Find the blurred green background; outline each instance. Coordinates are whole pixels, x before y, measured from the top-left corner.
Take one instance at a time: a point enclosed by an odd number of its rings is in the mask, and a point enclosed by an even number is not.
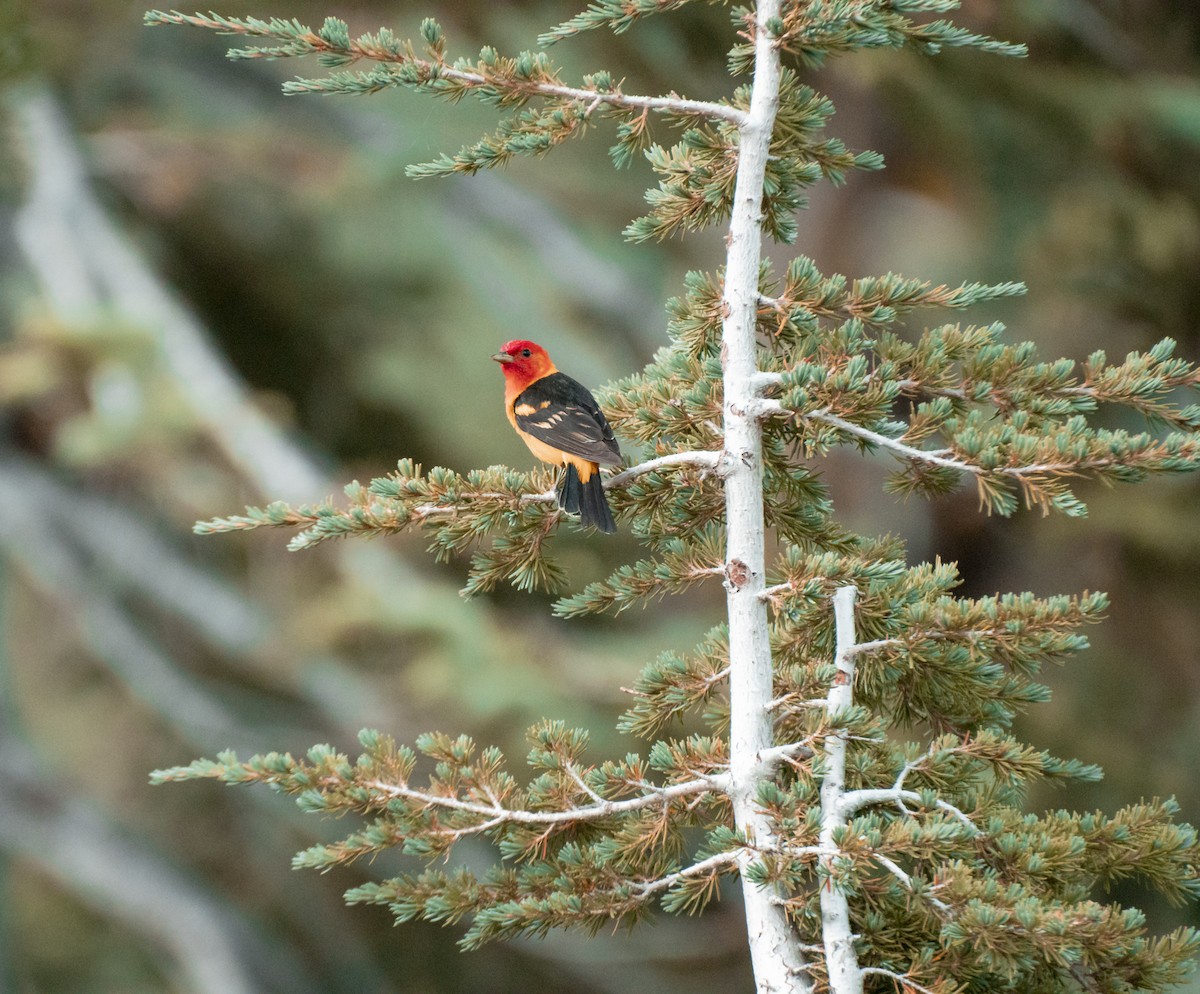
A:
[[[391,924],[381,910],[343,908],[341,891],[403,865],[383,860],[321,876],[289,871],[290,854],[335,831],[280,797],[207,785],[149,789],[146,772],[221,749],[298,751],[324,740],[353,753],[355,730],[369,724],[407,740],[428,729],[464,732],[523,756],[522,729],[544,715],[591,727],[596,757],[643,747],[613,730],[624,686],[661,648],[687,646],[721,611],[719,590],[594,623],[554,621],[547,597],[505,592],[467,603],[456,596],[464,564],[432,564],[419,536],[287,554],[283,533],[195,539],[191,522],[279,498],[306,502],[390,470],[401,455],[455,468],[532,462],[500,414],[501,378],[487,356],[508,337],[532,337],[589,385],[636,370],[663,341],[664,305],[687,270],[720,264],[721,234],[652,246],[623,245],[619,230],[639,212],[649,168],[610,169],[604,128],[548,158],[471,179],[409,182],[402,167],[472,140],[495,121],[489,109],[394,92],[363,99],[282,97],[279,81],[316,65],[225,63],[225,40],[192,30],[141,27],[142,5],[122,0],[0,0],[0,67],[4,85],[0,186],[0,990],[27,992],[717,992],[751,987],[736,895],[699,921],[664,919],[631,935],[561,936],[458,954],[455,929]],[[1044,358],[1141,349],[1170,334],[1189,358],[1200,354],[1200,9],[1190,0],[972,0],[961,22],[1031,46],[1024,62],[953,51],[935,59],[894,52],[849,57],[808,78],[838,105],[833,134],[886,155],[888,170],[815,191],[795,249],[850,277],[896,271],[944,282],[1025,280],[1031,294],[968,316],[1040,342]],[[1114,607],[1080,662],[1047,676],[1056,698],[1021,722],[1029,742],[1105,766],[1102,784],[1031,796],[1030,805],[1115,808],[1147,796],[1176,794],[1187,820],[1200,822],[1200,487],[1194,478],[1087,492],[1090,520],[983,519],[970,491],[936,502],[899,504],[879,493],[882,461],[845,455],[823,467],[844,521],[868,533],[904,533],[914,559],[958,560],[968,592],[1109,590]],[[646,21],[619,39],[596,32],[554,50],[573,73],[607,66],[634,91],[723,96],[729,13],[721,6]],[[426,14],[443,21],[453,54],[473,54],[484,42],[515,52],[577,8],[560,0],[396,4],[238,1],[218,7],[225,14],[347,19],[354,33],[389,25],[410,35]],[[638,554],[628,534],[610,540],[562,532],[558,544],[575,584]],[[1147,906],[1156,929],[1198,920],[1197,909]],[[1146,896],[1132,887],[1110,896],[1139,906]]]

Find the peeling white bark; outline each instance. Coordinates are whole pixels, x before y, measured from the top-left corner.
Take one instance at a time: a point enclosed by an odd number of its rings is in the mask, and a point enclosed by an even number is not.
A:
[[[773,846],[776,842],[769,818],[757,807],[755,792],[774,767],[766,753],[773,745],[772,720],[767,705],[772,699],[772,666],[766,602],[760,596],[764,588],[764,527],[761,429],[756,394],[756,320],[761,243],[763,180],[779,97],[780,57],[765,25],[780,14],[780,0],[760,0],[756,15],[755,67],[750,109],[739,130],[739,156],[726,259],[722,352],[724,375],[724,439],[728,457],[724,462],[727,533],[726,578],[731,674],[730,789],[736,825],[753,846]],[[805,994],[812,989],[799,941],[775,888],[757,886],[744,873],[755,853],[745,850],[739,857],[750,951],[758,994]]]

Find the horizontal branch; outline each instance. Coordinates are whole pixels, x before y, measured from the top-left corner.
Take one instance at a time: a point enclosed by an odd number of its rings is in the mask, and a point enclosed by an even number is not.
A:
[[[776,400],[764,400],[760,402],[765,413],[789,413],[806,420],[818,421],[839,429],[901,456],[945,468],[980,476],[985,472],[981,467],[928,450],[920,449],[898,440],[855,424],[826,410],[819,410],[808,412],[791,411]],[[1016,475],[1014,470],[995,470],[1010,475]]]
[[[606,489],[622,487],[643,475],[665,468],[679,466],[695,466],[715,469],[722,460],[724,453],[711,450],[694,450],[660,456],[629,467],[605,479],[603,484]],[[422,515],[453,514],[464,509],[465,504],[425,504],[413,508],[413,513]],[[550,503],[557,500],[557,492],[552,489],[536,493],[520,494],[519,503]],[[511,495],[498,492],[482,492],[471,495],[471,499],[511,499]]]
[[[442,491],[442,500],[433,500],[430,494],[411,493],[413,481],[424,480],[419,469],[406,460],[401,463],[399,478],[385,477],[366,488],[355,485],[347,490],[352,502],[348,508],[335,507],[331,501],[316,507],[275,502],[264,509],[248,508],[246,514],[197,522],[193,529],[198,535],[248,530],[267,526],[301,528],[300,534],[293,538],[290,548],[303,549],[332,538],[341,538],[355,532],[398,532],[434,519],[441,519],[475,511],[488,502],[501,502],[500,510],[534,504],[556,504],[558,491],[552,489],[531,493],[520,493],[522,479],[516,474],[484,484],[488,489],[472,490],[469,481],[460,477],[457,493],[445,493],[446,485],[427,488]],[[726,455],[721,451],[695,450],[660,456],[615,473],[604,482],[605,488],[619,488],[648,473],[671,467],[692,466],[717,469]],[[502,467],[492,467],[503,475],[509,472]],[[408,500],[419,500],[423,503],[407,504]]]
[[[368,781],[365,786],[389,795],[417,802],[423,805],[480,815],[488,819],[487,828],[509,823],[536,825],[550,825],[595,820],[668,802],[674,799],[699,793],[724,789],[726,775],[713,775],[663,787],[657,787],[640,796],[618,800],[607,800],[583,807],[554,811],[534,811],[506,808],[499,804],[484,804],[464,800],[458,797],[432,794],[402,785],[376,780]],[[482,830],[479,825],[474,830]]]
[[[634,885],[640,899],[645,899],[669,888],[682,880],[711,873],[724,867],[737,864],[741,850],[734,850],[709,857],[681,870],[664,876],[655,880]]]
[[[781,761],[796,756],[807,758],[811,757],[815,754],[808,740],[774,747],[760,751],[758,757],[760,761],[770,767]],[[764,706],[764,710],[770,710],[770,703]]]
[[[929,395],[950,397],[959,400],[965,401],[969,399],[966,391],[959,388],[929,385],[915,379],[908,378],[898,381],[897,385],[903,393],[914,393],[919,391]],[[1082,393],[1084,388],[1061,388],[1056,392],[1063,393]]]
[[[724,453],[711,450],[693,450],[661,456],[625,469],[609,477],[604,483],[605,489],[623,486],[640,476],[664,468],[676,466],[693,466],[713,469],[717,468],[723,459]]]
[[[548,84],[537,84],[535,90],[539,95],[564,97],[570,99],[608,104],[619,107],[652,111],[683,116],[701,116],[726,120],[740,127],[747,118],[746,112],[730,105],[684,98],[676,96],[658,97],[628,94]],[[442,75],[451,75],[458,70],[444,69]]]
[[[603,889],[591,889],[588,894],[588,901],[576,910],[577,914],[608,919],[614,919],[631,913],[653,897],[666,891],[683,881],[708,876],[708,887],[716,883],[715,877],[728,868],[736,867],[746,848],[740,847],[732,851],[715,854],[680,870],[666,874],[659,878],[643,881],[623,879]]]
[[[765,711],[772,711],[784,707],[791,709],[824,709],[827,705],[826,698],[804,699],[798,699],[799,695],[794,692],[790,692],[773,699],[763,706]]]
[[[453,515],[462,511],[468,505],[462,504],[425,504],[414,507],[411,512],[412,517],[421,520],[428,517],[446,514]],[[556,492],[551,490],[532,494],[523,494],[519,496],[518,503],[553,503],[557,498]],[[471,500],[484,499],[496,499],[505,500],[510,499],[511,495],[494,492],[483,492],[471,495]]]
[[[866,788],[847,792],[840,798],[839,809],[843,817],[849,817],[862,808],[871,805],[885,803],[897,803],[907,813],[907,809],[903,808],[903,802],[922,803],[921,795],[917,791],[893,788]],[[954,816],[975,834],[979,831],[977,827],[966,814],[950,803],[939,798],[934,801],[938,809]]]
[[[814,856],[835,856],[841,853],[841,850],[835,847],[829,847],[818,845],[797,846],[788,844],[780,844],[765,851],[795,858],[801,859]]]
[[[775,399],[760,399],[757,408],[762,415],[783,414],[830,425],[904,458],[911,459],[979,477],[998,475],[1020,480],[1045,474],[1074,475],[1084,471],[1102,470],[1125,463],[1119,456],[1106,456],[1075,461],[1042,462],[1023,466],[1011,466],[988,469],[944,454],[947,450],[924,450],[856,424],[822,409],[806,412],[790,410]]]
[[[819,857],[843,855],[843,850],[836,847],[830,848],[819,845],[798,846],[786,845],[777,846],[773,851],[788,857],[801,859],[814,856]],[[916,893],[916,885],[911,875],[891,859],[878,851],[871,851],[871,858],[898,879],[909,892]],[[939,911],[947,914],[952,912],[950,905],[931,894],[924,895]]]
[[[847,653],[851,655],[858,655],[874,651],[878,649],[899,646],[905,644],[902,640],[895,638],[889,638],[887,639],[879,639],[856,644],[847,648]],[[937,633],[934,637],[940,637],[941,633]]]
[[[366,35],[356,39],[335,40],[303,27],[298,34],[294,24],[281,25],[254,19],[222,18],[176,12],[151,11],[144,16],[147,24],[187,25],[206,28],[225,34],[273,38],[288,42],[290,46],[237,51],[238,58],[276,58],[317,54],[336,56],[345,62],[360,60],[411,67],[417,71],[420,81],[448,80],[472,88],[488,87],[523,95],[576,101],[589,105],[589,110],[601,104],[624,109],[670,114],[686,117],[697,116],[726,120],[740,127],[748,120],[746,111],[727,104],[688,99],[673,94],[668,96],[645,96],[587,87],[573,87],[547,81],[500,74],[489,75],[452,66],[440,59],[420,58],[407,46],[380,44],[379,38]],[[301,80],[287,90],[296,93],[305,89]],[[302,50],[291,49],[290,45],[301,45]]]
[[[760,393],[769,387],[781,385],[785,374],[781,372],[757,370],[751,377],[751,386],[756,392]],[[760,296],[760,300],[765,299]]]
[[[769,603],[777,600],[780,595],[796,589],[796,585],[791,581],[786,581],[766,588],[758,595],[760,599]]]
[[[651,459],[627,468],[605,479],[603,485],[605,489],[619,488],[646,474],[665,468],[679,466],[693,466],[716,469],[725,454],[711,450],[696,450],[669,454]],[[446,505],[426,504],[413,509],[413,515],[426,516],[457,513],[464,509],[464,504],[450,504]],[[557,491],[551,490],[519,496],[519,503],[551,503],[557,500]],[[509,499],[511,495],[495,492],[484,492],[472,495],[472,499]]]
[[[888,977],[896,982],[902,991],[914,990],[921,994],[935,994],[931,989],[916,982],[907,974],[902,974],[886,968],[876,967],[861,968],[861,976],[876,975]]]
[[[906,814],[911,814],[904,804],[905,801],[921,803],[921,794],[904,788],[904,783],[909,773],[919,769],[934,756],[935,749],[932,744],[924,755],[903,765],[892,787],[887,789],[863,789],[846,793],[841,800],[847,817],[862,807],[877,803],[894,803]],[[938,809],[953,815],[974,833],[978,832],[977,827],[960,809],[939,798],[935,802]],[[963,751],[962,746],[947,750],[936,750],[943,755]]]

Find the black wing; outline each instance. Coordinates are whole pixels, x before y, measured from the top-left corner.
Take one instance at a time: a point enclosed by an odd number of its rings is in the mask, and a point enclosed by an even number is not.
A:
[[[560,372],[556,372],[537,381],[515,398],[513,410],[517,426],[533,437],[563,451],[602,465],[617,465],[620,461],[620,451],[609,424],[591,394],[582,384]]]

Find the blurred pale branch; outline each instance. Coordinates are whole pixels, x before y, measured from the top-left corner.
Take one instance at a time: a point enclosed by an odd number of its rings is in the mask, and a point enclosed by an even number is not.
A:
[[[165,949],[191,994],[261,994],[264,969],[274,974],[270,988],[303,994],[319,990],[264,932],[260,924],[251,928],[225,901],[167,863],[144,843],[123,832],[92,804],[82,800],[76,792],[54,789],[55,778],[42,768],[35,755],[10,732],[0,732],[0,849],[27,862],[102,914],[119,919]]]
[[[113,592],[93,577],[80,550],[64,541],[45,505],[36,501],[36,490],[23,490],[24,475],[13,471],[12,460],[3,460],[4,471],[0,473],[0,498],[9,512],[0,517],[0,546],[48,596],[59,598],[63,616],[78,622],[84,643],[143,701],[196,743],[235,736],[241,740],[246,732],[225,704],[184,675],[184,670],[150,639],[118,603]]]
[[[58,599],[62,616],[79,621],[82,643],[98,653],[134,692],[167,718],[215,721],[199,729],[201,742],[212,731],[219,741],[239,725],[220,704],[186,680],[183,669],[143,633],[140,622],[120,598],[126,589],[181,620],[206,643],[236,658],[239,668],[270,686],[278,686],[280,677],[263,666],[259,654],[280,640],[279,626],[256,597],[238,593],[215,574],[186,559],[181,550],[127,510],[95,494],[79,492],[35,462],[13,452],[0,450],[0,498],[22,524],[6,527],[0,522],[0,548],[50,597]],[[353,729],[365,713],[397,719],[395,707],[384,710],[351,665],[329,651],[293,661],[294,678],[283,690],[303,699],[309,710],[334,728]]]
[[[87,172],[54,98],[46,90],[16,91],[10,103],[20,124],[31,179],[26,200],[15,218],[15,233],[26,260],[36,274],[46,301],[61,322],[85,326],[103,316],[117,315],[154,335],[163,361],[195,417],[239,471],[260,490],[309,497],[327,488],[325,473],[261,412],[224,359],[215,351],[204,329],[183,303],[153,273],[97,201],[89,185]]]

